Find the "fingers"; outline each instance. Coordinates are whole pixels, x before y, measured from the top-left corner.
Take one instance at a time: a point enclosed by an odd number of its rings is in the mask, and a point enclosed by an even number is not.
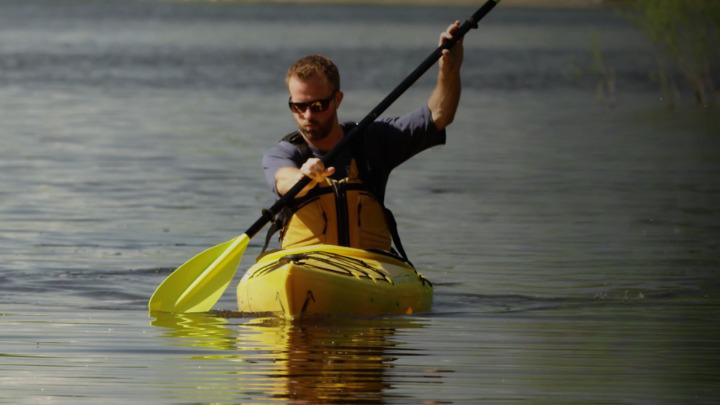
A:
[[[310,178],[313,182],[317,183],[325,181],[325,179],[335,173],[335,167],[330,167],[326,168],[322,161],[317,158],[311,158],[304,163],[300,169],[300,173],[298,176],[298,180],[304,176]]]
[[[442,56],[440,60],[440,64],[441,70],[448,69],[452,71],[457,70],[462,63],[463,57],[463,49],[462,38],[451,48],[442,50]],[[455,21],[454,23],[450,24],[446,30],[440,34],[440,46],[441,46],[451,39],[455,33],[460,27],[461,25],[460,21]]]
[[[455,21],[454,23],[450,24],[446,30],[440,34],[439,46],[440,45],[441,45],[448,41],[448,40],[452,39],[453,35],[457,30],[460,26],[460,21]],[[460,42],[463,40],[459,41]]]

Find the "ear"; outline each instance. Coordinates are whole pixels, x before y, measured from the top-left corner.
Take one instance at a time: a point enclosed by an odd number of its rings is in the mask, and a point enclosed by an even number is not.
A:
[[[343,99],[344,94],[342,91],[338,91],[335,96],[335,99],[338,109]]]

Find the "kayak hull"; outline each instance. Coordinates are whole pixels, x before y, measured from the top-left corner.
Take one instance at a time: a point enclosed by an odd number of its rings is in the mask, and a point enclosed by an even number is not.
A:
[[[392,254],[331,245],[316,245],[273,252],[262,256],[245,274],[237,286],[238,311],[250,313],[271,313],[277,316],[289,319],[311,316],[363,316],[396,315],[428,312],[432,307],[433,291],[431,283],[416,271],[411,264]]]

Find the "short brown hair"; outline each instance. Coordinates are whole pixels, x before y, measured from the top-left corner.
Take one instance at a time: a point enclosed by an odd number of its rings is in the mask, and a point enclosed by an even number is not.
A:
[[[308,55],[298,60],[291,65],[286,75],[286,84],[289,82],[290,78],[294,76],[302,80],[310,78],[317,74],[320,74],[326,78],[336,92],[340,91],[340,79],[338,69],[334,62],[328,58],[320,55]]]

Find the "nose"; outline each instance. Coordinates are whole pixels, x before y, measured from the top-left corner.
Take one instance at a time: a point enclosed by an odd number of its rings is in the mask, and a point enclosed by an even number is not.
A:
[[[313,115],[312,109],[308,107],[309,108],[306,108],[302,114],[305,119],[310,119]]]

